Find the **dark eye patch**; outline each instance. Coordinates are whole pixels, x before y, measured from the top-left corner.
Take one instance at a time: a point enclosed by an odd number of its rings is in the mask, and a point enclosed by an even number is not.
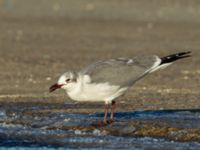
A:
[[[71,79],[66,79],[66,82],[69,82],[70,80]]]

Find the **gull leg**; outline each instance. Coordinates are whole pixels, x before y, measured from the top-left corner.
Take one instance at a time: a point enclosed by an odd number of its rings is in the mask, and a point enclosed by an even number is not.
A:
[[[103,123],[104,125],[107,124],[107,115],[109,107],[109,104],[105,104],[105,108],[104,113]]]
[[[111,110],[110,119],[110,123],[114,122],[114,114],[116,107],[116,102],[114,101],[112,101],[111,106]]]
[[[105,104],[104,115],[103,121],[99,124],[100,123],[92,123],[91,125],[94,127],[104,127],[108,124],[107,119],[108,109],[109,111],[110,105],[109,104]]]

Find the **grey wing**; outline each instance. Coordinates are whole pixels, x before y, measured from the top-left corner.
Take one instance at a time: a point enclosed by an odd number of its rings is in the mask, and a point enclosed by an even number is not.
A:
[[[130,86],[136,81],[142,77],[149,72],[152,67],[154,66],[157,61],[160,61],[159,57],[155,56],[141,56],[139,57],[135,57],[132,59],[119,58],[117,59],[112,59],[105,61],[100,61],[96,63],[92,64],[80,71],[80,73],[85,74],[90,76],[91,80],[91,82],[98,83],[102,83],[107,82],[112,85],[129,86]]]

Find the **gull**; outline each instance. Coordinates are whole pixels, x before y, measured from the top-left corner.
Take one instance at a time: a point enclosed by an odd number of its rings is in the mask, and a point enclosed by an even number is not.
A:
[[[157,55],[143,56],[138,56],[131,58],[123,58],[111,59],[103,61],[99,61],[88,66],[77,72],[73,71],[68,71],[61,75],[56,84],[53,84],[49,89],[50,93],[60,88],[65,90],[69,97],[73,100],[82,102],[85,101],[90,101],[94,102],[101,101],[105,102],[105,108],[103,122],[101,123],[105,124],[112,123],[114,119],[114,113],[116,108],[116,104],[115,99],[125,94],[126,91],[137,81],[149,74],[159,69],[162,69],[170,65],[175,61],[183,58],[190,57],[190,51],[185,52],[181,52],[163,57],[155,56]],[[111,120],[107,121],[107,115],[110,108],[110,119]]]

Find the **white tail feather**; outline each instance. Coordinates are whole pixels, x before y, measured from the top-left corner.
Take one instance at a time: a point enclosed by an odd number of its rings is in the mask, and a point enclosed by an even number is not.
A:
[[[161,65],[160,65],[153,68],[152,69],[150,72],[151,73],[159,69],[164,69],[173,63],[166,63]]]

